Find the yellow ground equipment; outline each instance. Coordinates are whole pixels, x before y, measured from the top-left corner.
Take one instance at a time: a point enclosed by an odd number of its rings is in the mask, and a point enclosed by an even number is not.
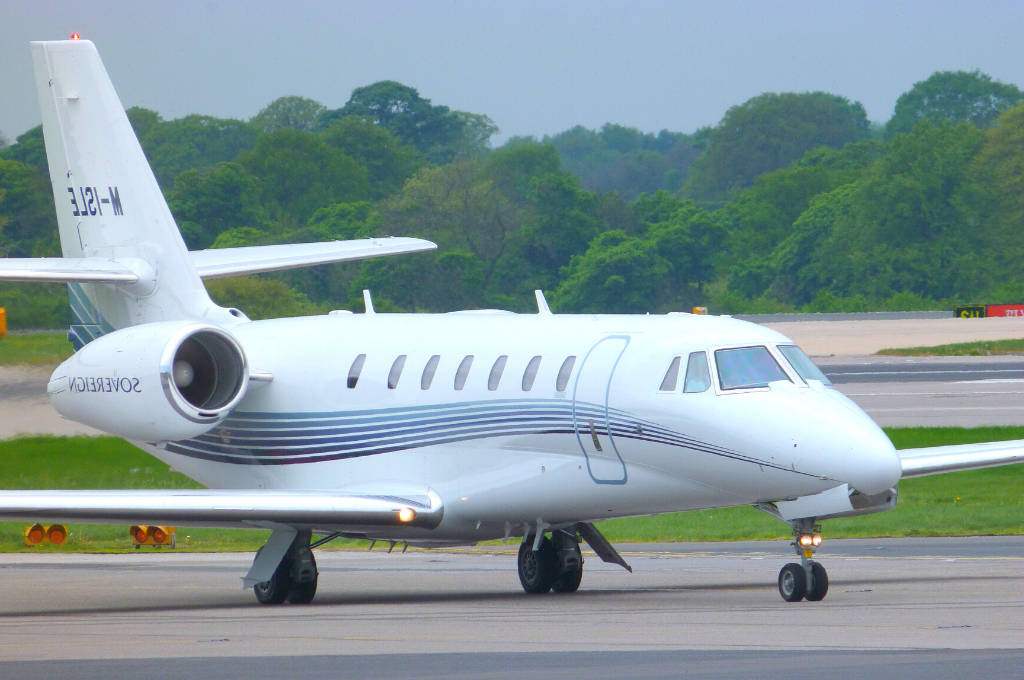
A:
[[[169,527],[142,525],[130,526],[129,533],[132,538],[135,548],[138,549],[143,545],[148,545],[156,547],[164,546],[175,547],[176,543],[176,527]]]
[[[6,309],[0,306],[0,338],[6,338],[7,333]]]
[[[36,523],[36,524],[26,527],[23,533],[26,546],[33,546],[43,543],[49,543],[57,545],[62,545],[66,543],[68,533],[65,526],[58,524],[47,526]]]
[[[702,306],[697,308],[696,306],[692,308],[692,314],[697,315],[707,315],[708,313],[707,308]]]

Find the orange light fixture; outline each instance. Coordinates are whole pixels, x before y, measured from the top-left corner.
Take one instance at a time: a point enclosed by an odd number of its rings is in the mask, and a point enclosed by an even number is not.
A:
[[[65,543],[67,538],[67,529],[62,525],[56,524],[50,526],[47,530],[46,535],[48,540],[51,544],[60,545]]]
[[[26,545],[36,545],[42,542],[45,537],[44,527],[40,524],[36,524],[26,528],[25,535]]]
[[[411,522],[415,518],[416,514],[414,510],[408,507],[403,507],[398,514],[398,518],[400,522],[406,523]]]
[[[71,40],[79,40],[80,38],[79,34],[77,33],[72,33],[71,36]]]
[[[132,538],[134,546],[138,549],[143,545],[158,547],[163,546],[175,547],[176,541],[175,542],[176,527],[159,526],[149,525],[135,525],[129,528],[129,534]]]
[[[34,546],[43,543],[51,543],[57,545],[61,545],[66,543],[68,532],[65,526],[58,524],[47,526],[37,523],[27,527],[23,532],[26,546]]]

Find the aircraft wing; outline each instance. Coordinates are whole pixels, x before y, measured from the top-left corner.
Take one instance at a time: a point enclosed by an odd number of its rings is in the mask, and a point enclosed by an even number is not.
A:
[[[52,490],[0,491],[0,520],[19,520],[108,524],[147,524],[203,527],[268,528],[283,525],[335,530],[369,527],[402,526],[432,529],[439,525],[443,516],[443,503],[434,490],[424,488],[421,494],[403,494],[411,497],[333,493],[329,491],[241,490]]]
[[[898,450],[901,460],[904,479],[943,473],[992,467],[1024,462],[1024,440],[1009,441]]]
[[[0,280],[12,281],[106,283],[137,283],[141,278],[126,265],[113,260],[101,258],[55,258],[0,258]]]
[[[199,276],[204,279],[211,279],[363,259],[367,258],[433,250],[437,248],[436,244],[422,239],[399,237],[380,238],[325,242],[242,247],[193,251],[189,253]]]

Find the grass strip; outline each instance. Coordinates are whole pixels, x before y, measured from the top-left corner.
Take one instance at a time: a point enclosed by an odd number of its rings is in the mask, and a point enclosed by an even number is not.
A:
[[[74,351],[65,331],[58,332],[47,332],[16,334],[12,334],[0,339],[0,365],[5,366],[21,365],[42,366],[56,366],[72,355]]]
[[[883,349],[875,353],[879,355],[904,356],[912,357],[923,356],[990,356],[1024,354],[1024,339],[982,341],[941,345],[930,347],[923,347]]]
[[[1024,534],[1024,464],[906,480],[900,484],[899,504],[894,511],[860,517],[829,520],[822,524],[826,538],[855,537]],[[0,442],[0,487],[8,489],[147,489],[201,488],[197,483],[124,441],[113,437],[28,437]],[[707,541],[784,539],[790,536],[789,526],[748,506],[686,512],[604,521],[598,525],[610,540],[620,542],[680,541]],[[132,549],[126,526],[70,525],[68,545],[26,547],[21,534],[27,523],[0,523],[0,552],[126,552]],[[886,428],[886,432],[898,449],[1018,439],[1024,439],[1024,427],[987,427],[979,428]],[[266,541],[267,531],[182,528],[178,533],[178,551],[254,551]],[[328,544],[336,548],[366,548],[368,542],[348,540]]]

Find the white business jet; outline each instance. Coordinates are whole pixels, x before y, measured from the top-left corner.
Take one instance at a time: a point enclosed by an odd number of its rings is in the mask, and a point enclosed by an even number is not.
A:
[[[434,249],[430,242],[405,237],[188,252],[93,43],[76,40],[31,43],[63,258],[1,259],[0,280],[67,282],[75,321],[69,335],[78,352],[54,371],[47,392],[60,415],[128,440],[208,488],[200,491],[0,491],[0,518],[99,523],[262,528],[272,532],[243,581],[262,603],[308,603],[315,597],[318,576],[312,548],[340,536],[431,548],[522,536],[518,564],[522,586],[528,593],[574,592],[583,578],[582,539],[605,561],[630,567],[593,525],[599,519],[751,504],[792,525],[798,560],[783,567],[778,589],[788,601],[821,600],[828,590],[827,572],[811,557],[820,543],[819,520],[893,509],[900,478],[1021,462],[1024,442],[898,451],[865,412],[837,391],[801,350],[781,334],[750,323],[714,316],[552,315],[539,291],[537,315],[480,310],[443,314],[375,314],[367,294],[366,313],[256,321],[210,301],[202,280]]]

